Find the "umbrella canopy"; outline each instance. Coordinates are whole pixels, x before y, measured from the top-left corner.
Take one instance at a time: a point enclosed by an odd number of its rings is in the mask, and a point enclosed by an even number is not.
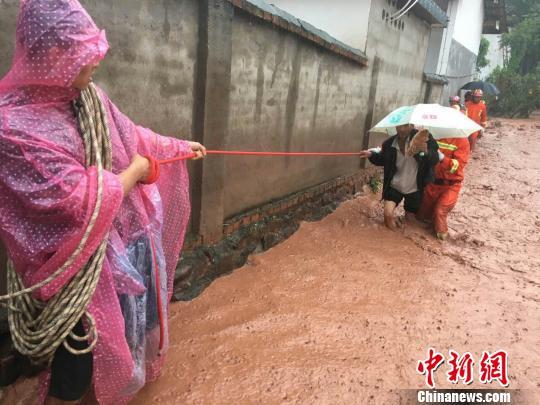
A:
[[[404,106],[395,110],[384,118],[373,128],[369,131],[376,132],[383,132],[392,135],[396,134],[396,126],[408,124],[412,124],[419,128],[423,128],[428,129],[435,139],[452,138],[465,138],[475,132],[484,129],[462,113],[452,108],[442,106],[438,104],[420,104],[412,106]]]
[[[464,90],[470,90],[481,89],[484,93],[493,95],[498,96],[500,93],[499,89],[493,84],[488,82],[480,81],[473,81],[464,85],[461,89]]]

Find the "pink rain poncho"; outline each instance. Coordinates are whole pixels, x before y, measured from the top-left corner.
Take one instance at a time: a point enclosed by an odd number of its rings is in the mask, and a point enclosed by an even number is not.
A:
[[[99,61],[104,57],[108,47],[104,32],[98,29],[88,14],[76,0],[21,0],[16,36],[16,48],[12,68],[0,82],[0,235],[17,272],[22,275],[26,286],[32,286],[44,279],[62,265],[78,245],[96,203],[97,171],[95,167],[84,167],[84,149],[71,103],[79,94],[71,85],[83,66]],[[126,402],[148,381],[157,377],[163,361],[158,354],[160,331],[158,304],[165,315],[165,349],[167,345],[166,314],[172,290],[173,277],[189,216],[188,176],[184,162],[163,165],[159,181],[152,185],[138,185],[124,198],[118,175],[127,168],[134,154],[150,155],[158,159],[166,159],[191,152],[188,142],[164,137],[135,124],[118,110],[103,91],[99,90],[107,115],[113,151],[113,170],[104,174],[104,190],[101,211],[85,249],[77,260],[61,278],[36,292],[36,297],[45,300],[53,296],[84,264],[104,237],[109,234],[107,255],[97,288],[89,306],[89,311],[96,321],[99,338],[93,353],[94,361],[93,388],[100,403],[109,404]],[[155,283],[155,260],[160,274],[162,302],[158,303]],[[42,398],[46,395],[49,375],[42,375]],[[153,246],[158,260],[151,259]]]

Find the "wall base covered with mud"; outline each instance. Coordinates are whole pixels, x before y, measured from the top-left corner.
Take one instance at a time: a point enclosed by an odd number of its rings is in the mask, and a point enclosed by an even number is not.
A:
[[[218,244],[202,245],[200,239],[194,238],[187,240],[175,276],[174,300],[190,300],[197,296],[216,278],[244,265],[250,254],[257,253],[270,249],[288,238],[295,233],[302,221],[318,221],[334,211],[340,203],[360,193],[370,193],[378,187],[381,175],[379,168],[372,167],[349,176],[344,176],[288,196],[227,220],[223,228],[223,238]]]

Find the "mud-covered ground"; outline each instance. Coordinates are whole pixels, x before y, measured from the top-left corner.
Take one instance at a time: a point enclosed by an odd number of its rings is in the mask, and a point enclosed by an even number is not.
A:
[[[540,190],[540,120],[502,120],[502,126],[491,128],[480,141],[467,170],[467,176],[458,205],[450,217],[451,240],[441,243],[428,230],[412,224],[395,233],[382,227],[382,208],[378,197],[368,192],[342,205],[337,211],[320,222],[302,224],[300,230],[284,243],[267,252],[251,257],[246,267],[216,281],[195,301],[173,304],[171,312],[171,346],[162,378],[146,387],[132,404],[279,404],[284,403],[319,404],[383,404],[406,403],[402,389],[425,387],[424,377],[416,372],[417,362],[426,358],[428,348],[432,347],[447,356],[450,348],[460,353],[471,352],[475,359],[474,383],[466,388],[501,388],[497,382],[487,386],[478,383],[478,365],[482,352],[503,349],[508,352],[509,388],[527,389],[528,403],[540,403]],[[451,387],[446,380],[447,365],[442,365],[434,375],[437,388]]]
[[[429,230],[411,226],[395,234],[382,226],[382,211],[379,198],[368,193],[342,205],[335,213],[318,223],[304,223],[299,231],[284,243],[265,253],[251,257],[248,266],[216,281],[195,301],[172,305],[171,324],[172,345],[162,378],[145,389],[133,403],[137,404],[326,403],[399,403],[400,388],[424,388],[424,378],[416,372],[417,361],[425,358],[430,345],[447,356],[450,348],[460,353],[471,352],[475,358],[475,382],[467,388],[488,388],[478,382],[478,365],[482,352],[503,349],[508,352],[510,388],[530,389],[533,403],[540,403],[540,184],[540,120],[502,120],[502,127],[494,127],[485,134],[469,165],[460,201],[450,219],[452,241],[441,243],[434,239]],[[450,387],[445,375],[447,367],[443,366],[434,374],[437,387]],[[501,388],[496,382],[491,388]]]

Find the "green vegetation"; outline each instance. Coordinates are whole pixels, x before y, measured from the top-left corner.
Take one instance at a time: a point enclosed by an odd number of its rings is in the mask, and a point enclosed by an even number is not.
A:
[[[377,174],[370,178],[369,185],[370,188],[373,193],[373,194],[377,194],[380,190],[381,191],[383,184],[381,179],[379,175],[377,175]]]
[[[476,65],[476,69],[479,73],[481,69],[489,65],[489,62],[487,58],[487,54],[489,49],[489,42],[486,38],[482,37],[481,39],[479,51],[477,58]]]
[[[497,101],[491,98],[488,100],[490,111],[493,115],[513,117],[527,117],[534,111],[540,108],[540,67],[538,67],[532,72],[522,75],[507,67],[497,67],[490,76],[489,81],[497,85],[501,93]]]
[[[501,93],[498,100],[489,99],[491,114],[515,117],[528,117],[530,113],[540,108],[540,5],[537,0],[507,0],[509,23],[514,24],[509,33],[503,34],[501,41],[501,48],[505,51],[506,59],[503,67],[497,67],[487,79],[498,87]]]

